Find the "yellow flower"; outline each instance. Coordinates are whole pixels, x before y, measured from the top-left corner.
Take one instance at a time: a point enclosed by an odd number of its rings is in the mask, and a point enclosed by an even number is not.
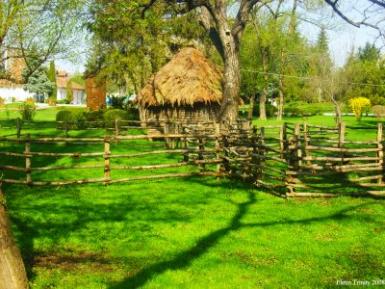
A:
[[[368,107],[370,107],[371,103],[369,99],[364,97],[357,97],[349,100],[349,105],[357,120],[360,120],[362,115],[363,110]]]

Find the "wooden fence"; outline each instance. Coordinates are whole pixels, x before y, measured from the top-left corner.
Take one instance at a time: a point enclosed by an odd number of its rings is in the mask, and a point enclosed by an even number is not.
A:
[[[381,188],[385,188],[384,175],[385,170],[384,159],[384,147],[383,124],[378,124],[376,138],[371,141],[351,140],[346,138],[346,128],[344,124],[334,127],[319,126],[303,124],[256,127],[246,123],[240,123],[234,126],[220,127],[216,125],[192,125],[178,127],[178,133],[160,131],[156,134],[122,135],[120,128],[104,138],[96,137],[31,137],[27,135],[16,137],[0,137],[0,157],[11,158],[11,163],[0,162],[0,170],[4,172],[3,183],[34,186],[97,183],[110,184],[130,181],[197,176],[224,176],[233,177],[265,188],[276,195],[294,197],[335,197],[341,190],[326,186],[332,182],[341,182],[341,187],[375,195],[385,195]],[[86,170],[95,172],[97,168],[104,172],[97,178],[85,178],[69,180],[40,180],[43,172],[70,170]],[[44,158],[49,163],[49,159],[72,158],[77,160],[92,159],[92,163],[65,165],[35,165],[35,158]],[[63,143],[67,149],[73,145],[83,147],[83,151],[59,152],[38,150],[40,143],[53,147]],[[148,143],[157,143],[156,147],[146,151],[125,152],[124,149],[137,141],[142,141],[144,146]],[[171,158],[173,162],[152,163],[140,159],[149,156]],[[128,160],[136,158],[137,164],[125,163],[115,164],[116,160]],[[84,148],[98,146],[97,151],[84,152]],[[137,175],[133,171],[151,171],[147,174]],[[168,169],[176,169],[172,172],[158,173]],[[17,166],[13,160],[22,160]],[[177,171],[186,166],[187,170]],[[33,173],[40,173],[36,178]],[[152,131],[148,126],[146,131]]]

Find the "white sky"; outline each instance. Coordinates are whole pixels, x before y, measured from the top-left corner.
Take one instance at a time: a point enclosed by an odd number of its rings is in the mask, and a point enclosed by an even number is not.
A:
[[[337,16],[333,16],[331,9],[327,9],[321,12],[318,11],[307,16],[313,19],[321,18],[328,28],[327,32],[329,41],[329,46],[332,58],[337,66],[342,66],[345,62],[352,49],[356,50],[360,47],[364,46],[366,42],[374,43],[378,35],[378,32],[371,28],[365,27],[357,28],[345,22]],[[73,60],[57,60],[56,64],[59,69],[63,69],[71,73],[83,72],[86,59],[86,52],[85,54],[86,48],[85,47],[83,53]],[[312,42],[316,41],[320,28],[311,24],[302,24],[300,27],[301,32]],[[354,5],[351,7],[346,6],[344,11],[350,11],[352,17],[357,16],[354,11],[354,6],[362,9],[367,2],[364,0],[358,0],[356,1],[352,1],[347,5]],[[85,41],[83,44],[78,44],[81,46],[86,47]]]

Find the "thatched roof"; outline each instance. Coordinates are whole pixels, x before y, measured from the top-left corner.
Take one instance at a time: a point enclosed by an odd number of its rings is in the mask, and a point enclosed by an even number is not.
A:
[[[137,98],[138,104],[144,106],[155,106],[170,105],[174,106],[189,105],[193,105],[197,103],[220,103],[222,99],[221,80],[221,73],[217,67],[206,58],[202,52],[194,48],[184,48],[168,63],[157,73],[151,77],[146,85],[139,94]]]

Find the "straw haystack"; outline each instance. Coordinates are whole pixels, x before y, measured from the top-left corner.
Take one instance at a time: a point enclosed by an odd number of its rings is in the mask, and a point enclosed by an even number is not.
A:
[[[141,120],[147,122],[176,122],[183,123],[210,122],[215,120],[222,99],[221,80],[221,72],[198,50],[194,48],[184,48],[168,63],[157,73],[151,78],[139,94],[137,98],[137,102],[140,108],[140,112]]]

